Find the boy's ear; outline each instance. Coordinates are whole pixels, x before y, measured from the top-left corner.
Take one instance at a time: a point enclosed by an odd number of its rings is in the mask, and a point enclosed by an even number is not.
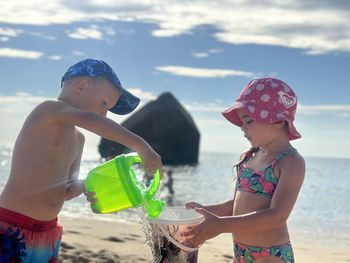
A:
[[[78,77],[80,78],[76,79],[75,85],[74,85],[76,93],[78,93],[78,94],[82,92],[87,88],[89,81],[86,77]]]

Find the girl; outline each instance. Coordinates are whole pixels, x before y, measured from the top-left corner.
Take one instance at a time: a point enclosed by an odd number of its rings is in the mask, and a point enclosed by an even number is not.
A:
[[[245,137],[251,144],[251,149],[242,155],[239,163],[235,166],[237,170],[237,179],[234,197],[230,200],[216,205],[202,205],[195,202],[186,203],[186,207],[193,208],[204,216],[205,220],[188,232],[184,233],[188,243],[198,245],[222,233],[232,233],[234,240],[234,257],[233,262],[246,263],[256,262],[263,263],[275,263],[279,262],[290,263],[294,262],[293,252],[286,222],[296,200],[304,179],[305,169],[304,159],[289,142],[301,137],[293,124],[297,103],[297,98],[294,92],[287,84],[280,80],[272,78],[263,78],[250,81],[241,93],[234,104],[222,113],[227,120],[240,127]]]

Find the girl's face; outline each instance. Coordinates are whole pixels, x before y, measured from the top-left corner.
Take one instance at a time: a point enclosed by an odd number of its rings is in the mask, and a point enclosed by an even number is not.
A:
[[[85,93],[87,104],[88,110],[97,114],[101,116],[106,117],[107,111],[113,107],[119,99],[120,95],[120,91],[112,84],[108,80],[102,79],[90,79]]]
[[[261,147],[270,143],[273,139],[276,133],[276,128],[274,124],[267,124],[255,121],[251,116],[244,111],[240,110],[237,111],[239,117],[242,122],[241,130],[243,131],[244,135],[253,147]]]

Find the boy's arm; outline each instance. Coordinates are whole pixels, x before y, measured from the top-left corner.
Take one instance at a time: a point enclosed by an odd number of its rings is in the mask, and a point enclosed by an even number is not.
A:
[[[84,192],[85,190],[85,180],[79,178],[80,165],[81,161],[84,144],[85,140],[84,136],[81,132],[77,131],[78,135],[79,147],[79,153],[73,164],[70,169],[69,173],[69,177],[66,186],[67,184],[65,199],[66,201],[74,198],[78,196]]]
[[[65,197],[65,201],[71,200],[72,199],[78,196],[84,192],[85,190],[85,180],[81,179],[78,179],[78,177],[70,178],[67,184],[67,188]]]
[[[144,168],[153,174],[158,168],[162,174],[162,165],[160,157],[144,139],[128,130],[112,120],[92,112],[90,112],[73,107],[62,101],[49,101],[46,103],[51,103],[53,109],[50,118],[54,121],[77,126],[88,130],[102,137],[119,143],[133,150],[138,152],[142,159]]]

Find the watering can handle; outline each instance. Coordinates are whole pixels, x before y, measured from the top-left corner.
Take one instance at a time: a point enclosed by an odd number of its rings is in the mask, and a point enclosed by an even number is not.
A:
[[[150,196],[154,196],[158,190],[160,183],[160,174],[159,170],[157,170],[152,181],[151,180],[151,184],[148,189],[146,193]]]
[[[142,160],[140,156],[135,152],[127,154],[126,153],[125,157],[130,167],[132,164],[139,163],[141,164],[142,162]]]
[[[153,177],[153,180],[151,181],[151,185],[147,188],[146,193],[149,197],[153,197],[156,193],[158,190],[160,183],[160,174],[159,170],[157,170]],[[125,157],[130,166],[133,164],[138,163],[142,164],[142,160],[140,156],[135,152],[127,154],[126,153]]]

